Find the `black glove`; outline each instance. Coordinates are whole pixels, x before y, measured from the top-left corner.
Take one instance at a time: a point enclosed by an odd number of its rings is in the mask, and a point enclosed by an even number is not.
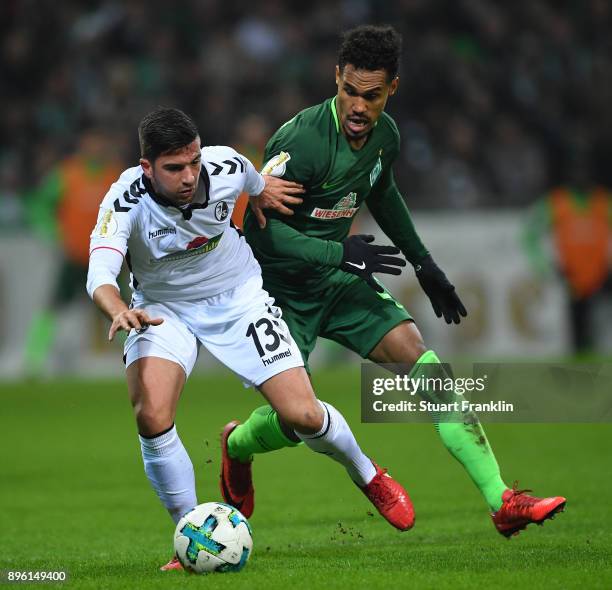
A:
[[[448,280],[443,271],[439,268],[430,255],[427,255],[414,265],[417,278],[423,290],[429,298],[436,316],[439,318],[443,316],[447,324],[453,323],[460,324],[460,316],[467,317],[467,311],[459,298],[455,292],[455,288]]]
[[[406,266],[406,260],[392,256],[400,253],[399,249],[393,246],[380,246],[371,244],[375,238],[371,235],[353,235],[343,240],[343,255],[340,269],[358,276],[364,280],[378,292],[384,292],[384,288],[371,275],[376,272],[397,275],[401,273],[400,267]]]

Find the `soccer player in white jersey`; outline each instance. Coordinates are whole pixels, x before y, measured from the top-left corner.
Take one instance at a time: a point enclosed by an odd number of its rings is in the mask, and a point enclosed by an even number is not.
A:
[[[332,406],[316,399],[299,352],[273,299],[263,290],[260,268],[245,240],[229,221],[238,195],[245,190],[264,207],[291,214],[284,204],[298,204],[302,186],[270,176],[261,176],[247,159],[229,147],[201,145],[198,131],[192,119],[178,109],[159,108],[145,116],[138,127],[141,150],[140,165],[126,170],[108,191],[101,204],[97,225],[92,233],[87,290],[95,303],[111,321],[109,340],[121,329],[129,332],[124,349],[128,389],[136,419],[146,475],[174,522],[197,504],[193,466],[174,425],[176,407],[185,382],[194,365],[200,345],[204,347],[248,384],[257,388],[281,418],[307,446],[338,461],[383,516],[395,527],[407,531],[415,522],[411,501],[402,486],[374,465],[361,450],[343,416]],[[129,306],[121,299],[116,280],[125,257],[131,272],[132,301]],[[175,559],[161,569],[181,568]]]

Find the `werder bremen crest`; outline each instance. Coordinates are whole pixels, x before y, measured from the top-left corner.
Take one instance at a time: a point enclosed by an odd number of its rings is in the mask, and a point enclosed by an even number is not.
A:
[[[378,178],[382,170],[382,164],[381,159],[379,154],[379,159],[378,157],[377,161],[370,174],[370,185],[373,186]]]
[[[328,209],[314,208],[311,214],[311,217],[322,219],[352,218],[360,208],[355,206],[356,205],[357,195],[355,192],[350,192],[349,194],[342,198],[334,205],[333,209]]]
[[[355,192],[350,192],[348,195],[339,200],[333,208],[333,210],[346,210],[350,209],[354,207],[356,203],[356,198],[357,196]]]

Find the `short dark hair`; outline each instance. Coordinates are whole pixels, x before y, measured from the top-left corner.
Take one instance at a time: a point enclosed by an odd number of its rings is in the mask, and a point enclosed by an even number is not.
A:
[[[356,68],[370,71],[383,70],[387,72],[389,82],[398,75],[402,41],[401,35],[391,26],[384,26],[362,25],[343,33],[342,42],[338,56],[338,63],[341,73],[347,64],[351,64]]]
[[[158,156],[175,152],[193,142],[199,135],[197,127],[192,119],[182,111],[176,108],[158,107],[143,118],[140,123],[138,129],[141,157],[153,162]]]

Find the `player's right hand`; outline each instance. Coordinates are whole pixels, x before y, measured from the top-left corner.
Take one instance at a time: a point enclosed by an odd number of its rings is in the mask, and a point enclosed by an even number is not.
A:
[[[132,329],[141,330],[146,328],[150,325],[159,325],[165,321],[161,318],[151,318],[144,309],[135,308],[133,309],[128,309],[120,312],[114,316],[108,335],[109,341],[112,341],[115,335],[119,331],[124,330],[128,332]]]
[[[301,184],[275,177],[271,175],[263,175],[265,182],[264,190],[258,195],[249,197],[249,204],[261,229],[265,228],[266,224],[266,218],[262,210],[265,209],[272,209],[284,215],[292,215],[295,213],[286,205],[297,205],[302,203],[303,199],[298,196],[304,193],[305,189]]]
[[[371,274],[376,272],[397,275],[401,273],[400,267],[406,266],[406,260],[395,256],[400,253],[399,248],[392,246],[381,246],[372,244],[375,238],[371,235],[364,235],[358,234],[346,238],[343,242],[343,255],[340,269],[359,276],[378,292],[384,292],[384,288]]]

